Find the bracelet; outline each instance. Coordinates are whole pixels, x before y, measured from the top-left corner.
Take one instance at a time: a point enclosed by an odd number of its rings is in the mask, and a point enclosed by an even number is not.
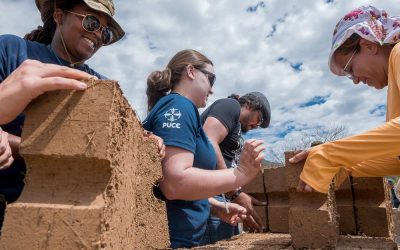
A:
[[[237,188],[229,199],[229,201],[232,201],[238,197],[242,192],[241,188],[238,188],[238,190]]]

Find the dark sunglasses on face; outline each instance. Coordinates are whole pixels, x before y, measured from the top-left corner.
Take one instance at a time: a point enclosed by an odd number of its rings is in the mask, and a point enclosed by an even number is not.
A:
[[[214,84],[216,79],[216,75],[204,69],[198,68],[199,71],[206,75],[209,81],[211,88],[212,88]]]
[[[100,20],[95,16],[91,14],[82,14],[66,10],[65,9],[66,12],[83,17],[82,23],[82,27],[87,31],[90,32],[95,32],[99,30],[101,30],[101,37],[102,43],[103,45],[107,45],[111,42],[113,38],[113,34],[110,28],[102,25],[101,24]]]

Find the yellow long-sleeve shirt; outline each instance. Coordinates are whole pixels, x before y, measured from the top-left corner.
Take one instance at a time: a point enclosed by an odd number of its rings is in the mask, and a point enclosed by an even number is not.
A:
[[[306,161],[302,172],[300,178],[317,191],[327,193],[329,185],[336,174],[346,172],[351,175],[357,177],[371,177],[394,176],[400,175],[400,162],[399,158],[400,154],[400,42],[392,50],[389,57],[388,76],[387,111],[386,123],[374,129],[361,134],[317,146],[311,149]]]

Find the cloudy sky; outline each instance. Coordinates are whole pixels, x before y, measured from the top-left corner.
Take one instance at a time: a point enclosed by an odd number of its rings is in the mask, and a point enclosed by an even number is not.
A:
[[[114,0],[116,7],[116,18],[127,33],[124,39],[108,47],[101,48],[97,54],[87,62],[94,69],[112,79],[118,80],[127,98],[143,121],[146,114],[146,104],[145,91],[147,75],[154,70],[163,69],[173,55],[180,50],[189,48],[198,50],[206,55],[214,62],[217,79],[214,89],[214,95],[209,99],[209,103],[233,93],[243,94],[252,91],[262,91],[269,99],[272,109],[271,128],[253,131],[247,136],[258,137],[264,140],[271,150],[294,140],[305,131],[339,125],[345,126],[348,130],[348,134],[354,134],[374,127],[385,121],[386,99],[386,89],[378,91],[363,85],[356,86],[344,77],[337,77],[330,73],[327,63],[333,29],[338,20],[349,11],[359,6],[371,4],[384,9],[391,15],[399,15],[398,1],[326,0],[192,0]],[[40,17],[33,0],[0,0],[0,34],[14,34],[22,36],[40,24]],[[267,154],[267,159],[273,159]]]

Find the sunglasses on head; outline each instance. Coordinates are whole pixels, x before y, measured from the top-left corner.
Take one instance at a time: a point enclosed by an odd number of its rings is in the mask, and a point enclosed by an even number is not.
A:
[[[199,71],[206,75],[209,81],[211,88],[212,88],[214,84],[216,79],[216,75],[204,69],[198,68],[197,68]]]
[[[102,25],[101,24],[100,20],[95,16],[91,14],[82,14],[66,10],[65,9],[66,12],[83,17],[82,24],[82,26],[86,31],[91,32],[95,32],[99,30],[101,30],[101,37],[102,43],[103,45],[107,45],[112,41],[113,37],[113,33],[110,28]]]

